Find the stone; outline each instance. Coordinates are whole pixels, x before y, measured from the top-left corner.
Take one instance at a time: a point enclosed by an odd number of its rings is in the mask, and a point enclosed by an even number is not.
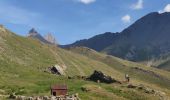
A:
[[[136,88],[137,86],[130,84],[126,87],[129,88]]]
[[[81,90],[85,92],[87,92],[91,90],[85,87],[81,87]]]
[[[18,97],[14,94],[16,93],[13,93],[9,95],[9,98],[12,99],[16,99]]]
[[[156,93],[155,92],[154,90],[149,88],[145,88],[145,93],[152,94]]]
[[[43,100],[49,100],[49,97],[47,96],[43,96]]]
[[[79,97],[78,93],[77,93],[70,95],[66,94],[68,95],[53,96],[49,97],[50,96],[39,96],[29,97],[18,95],[17,97],[14,92],[12,95],[11,93],[11,97],[8,99],[13,100],[81,100]]]
[[[47,72],[58,75],[65,75],[64,69],[65,71],[66,67],[64,66],[54,65],[56,66],[49,67],[48,70],[43,71],[46,72]]]
[[[93,74],[89,77],[86,79],[97,82],[108,83],[108,84],[111,83],[117,82],[117,81],[109,76],[106,75],[100,71],[96,71],[96,69]]]
[[[28,97],[28,100],[34,100],[33,97]]]

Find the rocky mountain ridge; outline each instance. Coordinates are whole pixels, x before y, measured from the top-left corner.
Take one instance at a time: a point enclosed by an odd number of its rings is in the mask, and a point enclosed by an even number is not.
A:
[[[28,36],[29,37],[35,38],[39,40],[43,43],[50,44],[56,44],[56,40],[54,36],[50,33],[47,33],[44,37],[33,28],[29,31]]]
[[[153,60],[169,53],[170,51],[170,39],[169,41],[170,33],[170,21],[169,23],[170,18],[170,14],[169,12],[161,13],[156,12],[152,12],[141,18],[127,28],[125,29],[121,32],[116,34],[114,33],[109,32],[109,34],[101,34],[93,37],[89,39],[77,41],[75,43],[63,46],[60,46],[65,48],[77,46],[83,46],[91,48],[97,51],[101,52],[128,60],[140,62]]]

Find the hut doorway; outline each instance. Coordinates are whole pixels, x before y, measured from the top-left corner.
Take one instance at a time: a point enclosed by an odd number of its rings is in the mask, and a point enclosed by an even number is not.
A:
[[[52,96],[56,96],[56,92],[51,93],[54,95]]]

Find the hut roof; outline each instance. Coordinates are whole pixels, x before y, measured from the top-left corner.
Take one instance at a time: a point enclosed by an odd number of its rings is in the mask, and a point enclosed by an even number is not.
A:
[[[62,89],[63,90],[67,89],[67,85],[54,85],[50,87],[52,88],[50,89],[61,90]]]

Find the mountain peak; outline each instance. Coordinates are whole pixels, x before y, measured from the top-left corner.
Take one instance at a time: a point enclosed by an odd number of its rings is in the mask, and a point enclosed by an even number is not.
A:
[[[34,36],[38,35],[38,32],[33,28],[29,31],[28,36]]]
[[[48,34],[44,36],[46,37],[44,37],[36,31],[37,30],[33,28],[29,31],[28,36],[29,37],[31,37],[39,40],[43,43],[50,44],[56,44],[56,40],[54,36],[50,33],[46,33]]]
[[[43,43],[50,43],[42,36],[33,28],[29,31],[28,36],[29,37],[31,37],[39,40]]]
[[[107,32],[103,34],[97,35],[91,38],[84,40],[75,42],[75,43],[68,45],[62,47],[82,46],[85,46],[92,49],[112,55],[125,59],[131,60],[134,61],[141,61],[148,60],[154,57],[156,57],[155,58],[170,52],[170,43],[169,39],[170,35],[170,12],[159,13],[157,12],[153,12],[148,14],[141,18],[118,34]]]

